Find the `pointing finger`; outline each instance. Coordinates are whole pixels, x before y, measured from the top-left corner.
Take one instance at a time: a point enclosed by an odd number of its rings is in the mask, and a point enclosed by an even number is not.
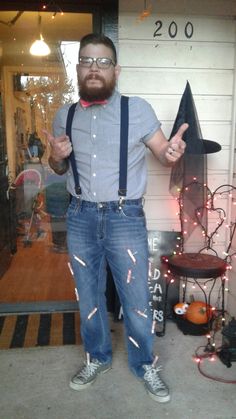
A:
[[[183,123],[178,130],[176,134],[176,136],[178,136],[182,138],[183,135],[186,130],[188,129],[189,125],[187,123]]]

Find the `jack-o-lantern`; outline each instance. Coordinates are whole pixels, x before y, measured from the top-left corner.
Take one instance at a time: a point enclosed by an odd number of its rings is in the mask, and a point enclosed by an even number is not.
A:
[[[178,303],[174,306],[174,312],[178,315],[184,315],[186,312],[189,306],[190,305],[184,302],[180,302]]]
[[[212,307],[209,305],[201,301],[193,301],[189,306],[185,314],[185,318],[189,321],[195,324],[203,324],[208,322],[212,317]]]

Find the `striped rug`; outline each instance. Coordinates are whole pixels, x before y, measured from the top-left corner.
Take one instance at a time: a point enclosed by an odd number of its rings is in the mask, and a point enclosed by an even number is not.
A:
[[[0,349],[21,348],[44,346],[51,346],[68,345],[81,344],[79,317],[79,312],[57,313],[35,314],[8,315],[4,316],[0,316]]]

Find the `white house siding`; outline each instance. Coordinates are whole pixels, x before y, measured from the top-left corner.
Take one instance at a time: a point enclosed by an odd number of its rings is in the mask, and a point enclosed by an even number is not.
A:
[[[233,182],[233,163],[235,113],[235,27],[236,2],[219,0],[211,1],[146,1],[147,5],[152,3],[152,10],[150,16],[140,21],[139,17],[145,2],[120,0],[119,7],[119,62],[122,67],[119,83],[119,89],[123,94],[140,96],[148,100],[152,105],[162,123],[162,128],[167,137],[169,137],[182,95],[187,81],[190,83],[200,122],[203,138],[218,141],[221,145],[223,150],[218,153],[207,156],[208,176],[208,185],[212,191],[222,184]],[[148,186],[145,198],[145,207],[147,218],[148,228],[154,230],[172,230],[179,231],[180,225],[177,214],[178,210],[177,202],[173,198],[168,191],[169,185],[170,169],[164,168],[148,152]],[[217,239],[216,247],[220,255],[225,248],[228,229],[223,229]],[[230,201],[224,198],[220,202],[220,206],[226,210],[229,218],[231,214]],[[216,224],[216,218],[212,214],[209,218],[209,229],[214,229]],[[191,37],[187,38],[185,30],[189,36],[193,27],[193,33]],[[173,37],[175,28],[178,32]],[[193,246],[197,247],[197,239]],[[191,244],[188,250],[192,250]],[[157,26],[161,25],[160,31]]]

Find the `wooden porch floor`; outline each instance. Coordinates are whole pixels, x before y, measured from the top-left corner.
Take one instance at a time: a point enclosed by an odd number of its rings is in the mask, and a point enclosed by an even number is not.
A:
[[[12,261],[9,269],[0,280],[0,303],[13,303],[26,302],[49,301],[75,301],[74,281],[68,266],[69,257],[67,253],[58,253],[54,252],[51,240],[50,226],[48,222],[43,225],[44,234],[42,237],[32,241],[31,246],[24,246],[22,238],[18,240],[17,253],[12,257]]]

